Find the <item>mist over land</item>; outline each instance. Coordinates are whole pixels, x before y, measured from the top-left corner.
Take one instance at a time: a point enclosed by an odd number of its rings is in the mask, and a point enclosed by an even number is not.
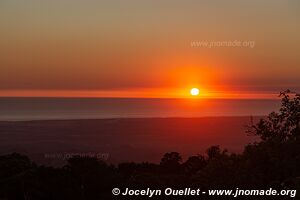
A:
[[[144,161],[159,162],[159,161],[164,152],[176,151],[181,153],[185,157],[202,153],[211,145],[219,145],[227,149],[231,152],[240,153],[246,144],[254,141],[255,137],[247,136],[245,132],[245,125],[250,124],[250,117],[204,117],[200,118],[145,118],[82,120],[50,120],[9,122],[1,121],[0,124],[0,154],[7,154],[13,152],[17,152],[29,155],[35,162],[51,165],[59,165],[63,163],[67,157],[73,154],[87,154],[94,153],[111,163],[116,163],[128,161],[132,161],[139,162]]]

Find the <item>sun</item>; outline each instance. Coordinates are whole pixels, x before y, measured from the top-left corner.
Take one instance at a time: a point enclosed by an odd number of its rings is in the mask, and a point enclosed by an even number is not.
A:
[[[190,94],[193,96],[198,96],[200,92],[201,91],[197,88],[193,88],[190,90]]]

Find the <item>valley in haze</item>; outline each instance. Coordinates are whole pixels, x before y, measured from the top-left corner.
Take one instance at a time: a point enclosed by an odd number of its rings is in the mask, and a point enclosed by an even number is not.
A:
[[[248,136],[245,132],[245,126],[250,123],[250,117],[203,117],[201,118],[134,118],[86,120],[51,120],[29,121],[12,121],[0,122],[0,154],[8,154],[14,152],[25,154],[38,163],[54,166],[64,164],[67,159],[76,154],[80,154],[88,156],[96,156],[110,163],[116,163],[132,161],[137,162],[147,161],[158,163],[165,152],[177,151],[181,153],[184,158],[201,153],[204,153],[206,149],[212,145],[218,145],[228,149],[230,152],[241,153],[245,145],[254,141],[256,137]]]
[[[0,105],[1,110],[0,117],[0,153],[5,154],[16,152],[28,155],[36,162],[51,165],[58,165],[63,163],[67,158],[76,154],[96,154],[111,163],[131,161],[139,162],[143,161],[158,162],[165,152],[174,151],[180,152],[185,157],[203,152],[212,145],[219,145],[227,149],[231,152],[241,152],[246,144],[253,142],[255,138],[245,135],[246,125],[250,124],[252,116],[262,116],[276,109],[281,103],[277,100],[231,100],[177,99],[151,99],[85,98],[0,98]],[[254,117],[255,121],[260,117]]]

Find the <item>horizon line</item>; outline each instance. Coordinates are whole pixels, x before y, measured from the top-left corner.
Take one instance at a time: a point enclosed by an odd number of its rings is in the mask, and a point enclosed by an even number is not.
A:
[[[191,96],[186,88],[178,90],[163,90],[159,91],[151,90],[141,90],[143,91],[136,90],[132,91],[128,90],[127,91],[123,90],[118,91],[114,90],[0,90],[0,98],[96,98],[119,99],[200,99],[259,99],[278,99],[280,92],[275,92],[271,91],[265,92],[250,92],[234,91],[222,92],[210,91],[202,90],[199,96]]]

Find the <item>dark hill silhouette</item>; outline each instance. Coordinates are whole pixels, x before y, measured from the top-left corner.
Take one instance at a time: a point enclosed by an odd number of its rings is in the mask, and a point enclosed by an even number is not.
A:
[[[175,152],[166,153],[161,160],[160,164],[144,163],[122,163],[117,166],[109,165],[103,161],[96,158],[80,157],[76,156],[69,159],[67,164],[60,168],[47,167],[34,164],[25,156],[14,153],[0,157],[0,199],[118,199],[111,194],[111,190],[116,187],[123,189],[127,187],[132,189],[159,188],[163,189],[167,187],[182,188],[188,187],[206,189],[233,189],[237,188],[252,189],[287,189],[291,190],[300,189],[300,142],[299,138],[300,116],[300,96],[288,92],[281,93],[282,99],[282,106],[278,113],[271,113],[266,119],[261,119],[258,123],[249,125],[247,132],[260,137],[262,141],[247,145],[242,154],[233,154],[217,146],[212,146],[202,155],[191,156],[184,162],[179,153]],[[250,197],[254,199],[290,199],[290,196],[273,196],[269,197]],[[219,198],[207,196],[203,199],[234,199],[230,197],[223,196]],[[250,199],[249,197],[240,197],[235,199]],[[133,197],[129,199],[148,199]],[[300,199],[298,195],[293,199]],[[167,199],[163,195],[160,199]],[[202,199],[198,197],[193,199]]]

